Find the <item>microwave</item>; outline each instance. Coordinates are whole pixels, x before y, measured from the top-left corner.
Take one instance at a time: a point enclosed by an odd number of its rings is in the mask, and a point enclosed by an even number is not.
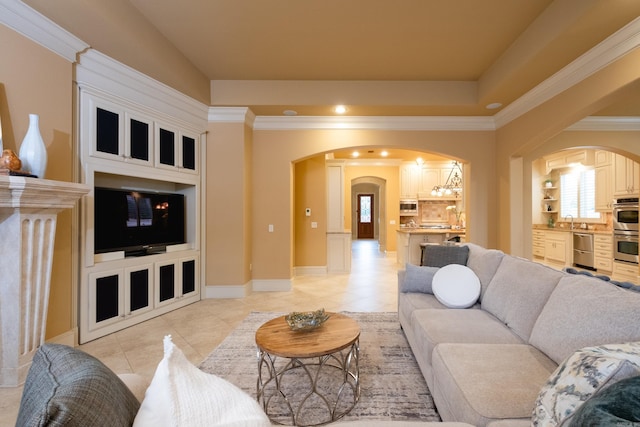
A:
[[[418,216],[418,199],[405,200],[400,200],[399,210],[400,216]]]
[[[636,197],[631,197],[629,198],[620,198],[616,200],[613,205],[613,230],[632,231],[638,232],[639,228],[638,212],[639,208],[639,199]]]

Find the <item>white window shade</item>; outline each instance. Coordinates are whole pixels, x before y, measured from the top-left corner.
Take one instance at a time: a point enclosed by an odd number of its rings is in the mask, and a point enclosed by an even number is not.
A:
[[[600,213],[595,210],[595,169],[584,169],[582,170],[574,170],[560,175],[560,214],[563,219],[570,214],[576,220],[597,220],[601,218]]]

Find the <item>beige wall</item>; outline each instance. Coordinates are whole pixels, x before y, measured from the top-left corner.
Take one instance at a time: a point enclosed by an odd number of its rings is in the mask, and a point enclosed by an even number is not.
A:
[[[294,247],[294,182],[293,163],[332,150],[349,147],[391,147],[432,152],[467,162],[465,182],[469,191],[465,200],[466,210],[469,214],[468,239],[482,245],[494,247],[497,230],[496,216],[495,145],[493,132],[456,131],[386,131],[364,130],[255,130],[253,150],[253,204],[256,208],[253,218],[253,279],[291,279],[294,254],[298,249]],[[393,179],[389,173],[388,191],[398,191],[397,173]],[[388,207],[388,212],[397,214],[397,207]],[[268,233],[268,224],[274,224],[274,233]],[[395,234],[388,236],[388,245],[395,240]],[[365,174],[379,173],[366,170]],[[357,175],[347,172],[351,178]],[[390,226],[387,233],[393,233]]]
[[[323,154],[295,163],[295,171],[294,184],[295,188],[294,231],[295,254],[294,259],[294,267],[316,267],[327,266],[327,244],[326,240],[327,224],[327,212],[326,205],[327,201],[326,172],[325,160]],[[311,216],[306,216],[305,208],[311,209]],[[317,222],[317,228],[311,228],[312,222]]]
[[[0,55],[3,59],[0,63],[0,115],[2,121],[3,141],[4,147],[18,152],[29,123],[28,114],[32,113],[40,115],[40,131],[48,151],[48,164],[45,178],[63,181],[73,181],[72,143],[73,122],[72,117],[73,79],[72,64],[59,56],[0,24]],[[72,212],[68,210],[59,214],[57,224],[46,335],[47,339],[72,331],[75,326],[73,315],[73,284],[74,276],[71,259],[78,259],[72,248]]]
[[[205,280],[207,285],[235,285],[244,284],[250,281],[251,244],[251,130],[243,123],[222,124],[216,123],[208,126],[206,169],[206,225],[207,235],[205,239],[206,251],[206,276]]]

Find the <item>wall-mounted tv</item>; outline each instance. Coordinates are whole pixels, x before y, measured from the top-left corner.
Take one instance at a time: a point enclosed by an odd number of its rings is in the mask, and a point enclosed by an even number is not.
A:
[[[142,255],[164,251],[168,245],[185,243],[185,202],[183,194],[146,192],[96,187],[94,191],[94,253],[102,253],[120,251],[124,251],[126,256]]]

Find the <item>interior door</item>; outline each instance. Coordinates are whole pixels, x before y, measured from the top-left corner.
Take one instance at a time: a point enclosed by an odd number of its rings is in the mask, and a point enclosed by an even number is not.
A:
[[[374,225],[373,221],[374,215],[374,194],[359,194],[357,197],[357,239],[374,239]]]

